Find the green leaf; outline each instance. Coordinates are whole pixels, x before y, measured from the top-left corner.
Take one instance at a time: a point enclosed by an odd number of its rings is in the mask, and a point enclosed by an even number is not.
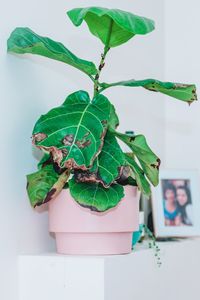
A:
[[[147,194],[145,195],[150,195],[151,193],[150,185],[148,181],[145,176],[144,171],[142,170],[134,159],[134,158],[127,154],[125,154],[126,161],[127,163],[130,167],[132,171],[131,176],[132,178],[136,180],[138,186],[142,193]]]
[[[69,17],[75,26],[80,26],[84,19],[87,24],[91,33],[100,39],[107,48],[114,47],[118,46],[126,42],[134,36],[138,34],[143,35],[148,33],[154,30],[154,21],[146,18],[135,15],[129,12],[124,11],[117,9],[110,9],[98,7],[91,7],[87,8],[76,8],[69,11],[67,13]]]
[[[196,87],[194,84],[186,84],[167,82],[163,82],[153,79],[149,79],[141,80],[137,81],[133,79],[127,81],[123,81],[107,84],[109,83],[101,83],[102,90],[104,90],[108,88],[116,86],[137,87],[142,87],[148,90],[155,92],[159,92],[165,94],[169,96],[189,103],[189,104],[196,100],[197,100]]]
[[[114,135],[109,132],[105,135],[104,144],[101,152],[94,162],[93,166],[90,170],[81,172],[77,170],[75,177],[78,182],[100,182],[104,187],[108,187],[115,181],[120,177],[122,169],[125,163],[125,159],[124,154],[121,149]]]
[[[110,119],[110,109],[111,105],[107,98],[102,95],[97,95],[91,103],[90,101],[88,93],[83,91],[78,91],[68,96],[63,105],[50,110],[47,114],[40,117],[35,126],[33,132],[33,143],[39,148],[51,154],[53,158],[53,160],[59,167],[74,168],[85,170],[91,167],[95,159],[100,152],[103,144],[103,140],[106,133],[109,117]]]
[[[8,51],[16,53],[21,54],[29,53],[47,57],[55,60],[63,62],[76,68],[80,70],[89,75],[93,75],[97,73],[96,67],[92,62],[85,60],[81,59],[76,56],[64,46],[64,45],[49,38],[40,36],[35,33],[29,28],[16,28],[11,34],[9,38],[7,43],[7,47]]]
[[[69,184],[70,192],[72,196],[76,201],[78,203],[82,206],[90,209],[93,211],[103,212],[107,210],[116,206],[124,196],[123,188],[122,186],[118,184],[114,184],[109,187],[110,188],[105,188],[99,183],[77,183],[73,177],[69,182]]]
[[[27,190],[30,201],[32,206],[34,207],[39,206],[49,201],[58,195],[59,191],[60,192],[67,181],[69,174],[67,173],[63,173],[62,175],[58,175],[54,170],[53,166],[52,165],[48,165],[43,168],[37,172],[27,175]]]
[[[113,129],[116,129],[119,125],[119,119],[117,114],[116,113],[114,105],[111,105],[110,116],[109,123],[109,127]]]
[[[121,140],[128,145],[133,152],[133,153],[137,158],[145,174],[152,184],[155,186],[158,184],[159,180],[159,172],[160,160],[153,152],[148,145],[146,139],[143,135],[139,135],[133,136],[131,137],[125,134],[121,134],[121,133],[115,131],[115,136]]]

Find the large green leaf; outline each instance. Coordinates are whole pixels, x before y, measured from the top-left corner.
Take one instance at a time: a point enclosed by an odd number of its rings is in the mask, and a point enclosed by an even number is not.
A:
[[[125,157],[127,165],[129,165],[132,171],[130,175],[131,175],[132,178],[136,180],[138,186],[142,193],[147,194],[145,195],[150,195],[151,192],[150,185],[147,179],[146,179],[144,171],[141,169],[133,157],[127,154],[125,154]]]
[[[80,26],[84,19],[87,24],[91,33],[97,37],[103,42],[106,47],[115,47],[120,45],[126,42],[136,34],[144,35],[154,30],[154,21],[143,17],[137,16],[129,12],[127,12],[117,9],[110,9],[98,7],[91,7],[87,8],[76,8],[71,10],[67,13],[69,17],[75,26]]]
[[[22,54],[28,53],[35,54],[47,57],[56,60],[63,62],[72,66],[80,70],[89,75],[94,75],[97,71],[95,66],[92,62],[81,59],[76,56],[64,46],[64,45],[49,38],[40,36],[38,35],[28,28],[16,28],[11,34],[8,40],[7,45],[8,51],[11,52]]]
[[[145,174],[152,184],[155,186],[157,185],[159,181],[159,176],[158,178],[159,172],[160,160],[153,152],[148,145],[146,139],[143,135],[138,135],[131,137],[125,134],[122,134],[118,132],[115,132],[116,137],[117,137],[129,146],[133,153],[137,158],[138,159],[143,170]]]
[[[133,79],[127,81],[123,81],[107,84],[109,83],[101,83],[102,90],[104,90],[108,88],[116,86],[137,87],[142,87],[148,90],[162,93],[175,98],[186,102],[191,103],[196,100],[197,100],[196,87],[194,84],[186,84],[167,82],[163,82],[153,79],[149,79],[141,80],[137,81]]]
[[[64,172],[63,174],[59,175],[56,173],[52,165],[48,165],[43,168],[37,172],[27,175],[27,190],[30,201],[32,206],[34,207],[39,206],[49,201],[58,195],[58,194],[62,189],[67,181],[69,174]]]
[[[73,168],[79,168],[85,170],[91,167],[94,160],[100,152],[103,144],[103,140],[106,133],[109,117],[110,119],[110,109],[111,105],[107,98],[102,95],[97,95],[91,103],[90,101],[88,93],[83,91],[79,91],[69,95],[62,105],[51,110],[46,114],[40,117],[35,126],[33,132],[33,143],[39,148],[51,154],[55,163],[60,167]]]
[[[77,183],[73,177],[69,182],[69,184],[70,192],[72,196],[81,206],[86,207],[92,210],[93,211],[103,212],[107,210],[116,206],[124,196],[123,188],[122,186],[118,184],[114,184],[109,187],[110,188],[105,188],[99,183]]]
[[[81,172],[78,170],[75,176],[78,182],[100,182],[105,187],[109,186],[120,177],[122,171],[122,167],[123,167],[125,163],[125,159],[124,154],[121,149],[114,135],[108,132],[104,140],[104,144],[101,152],[94,162],[93,166],[90,170]]]

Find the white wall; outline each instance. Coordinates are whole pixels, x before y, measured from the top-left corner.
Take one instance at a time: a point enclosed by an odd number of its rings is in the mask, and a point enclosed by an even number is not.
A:
[[[200,4],[198,0],[183,1],[179,0],[165,0],[165,78],[168,80],[172,80],[177,82],[194,83],[197,85],[198,93],[200,93],[200,37],[199,33],[200,23],[199,12],[200,8]],[[166,157],[166,167],[170,168],[191,169],[196,169],[200,170],[200,160],[199,155],[200,141],[199,137],[200,127],[200,102],[193,103],[190,107],[186,104],[176,101],[168,101],[166,100]]]
[[[31,1],[17,0],[15,1],[4,1],[0,11],[1,28],[0,33],[0,78],[1,86],[0,90],[1,112],[0,122],[1,150],[0,160],[1,170],[1,186],[0,235],[1,239],[0,258],[0,300],[16,300],[17,283],[16,270],[17,255],[24,252],[35,253],[54,249],[54,243],[47,231],[47,213],[40,214],[35,212],[30,208],[27,198],[25,188],[26,182],[25,175],[36,170],[36,159],[33,157],[30,138],[33,125],[37,118],[52,107],[60,104],[70,92],[80,89],[86,89],[92,91],[91,83],[82,73],[60,63],[37,57],[19,57],[6,54],[6,40],[13,29],[18,26],[28,26],[40,34],[48,36],[64,43],[79,56],[98,62],[103,47],[98,40],[91,36],[85,26],[75,29],[65,15],[65,11],[76,6],[82,6],[83,2],[79,0],[67,1],[62,0],[58,1],[40,0]],[[137,0],[133,2],[128,0],[113,1],[115,7],[132,11],[138,14],[148,16],[156,20],[158,30],[146,37],[137,37],[127,44],[115,49],[108,55],[107,66],[104,71],[102,80],[113,81],[123,79],[136,78],[141,79],[149,77],[163,79],[164,75],[164,66],[163,62],[164,46],[163,23],[164,15],[162,1],[158,0]],[[146,135],[150,144],[160,156],[164,158],[164,103],[162,95],[150,93],[144,90],[138,90],[119,88],[106,93],[116,106],[121,119],[121,130],[134,130]],[[94,1],[84,1],[84,6],[97,5],[112,7],[111,1]]]

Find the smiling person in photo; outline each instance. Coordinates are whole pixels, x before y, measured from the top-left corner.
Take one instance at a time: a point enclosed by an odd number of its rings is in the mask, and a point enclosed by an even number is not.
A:
[[[181,224],[181,219],[180,214],[178,210],[176,199],[176,190],[174,186],[171,184],[169,183],[165,186],[164,191],[164,202],[163,200],[164,207],[165,225],[168,226],[177,226]]]
[[[181,216],[182,225],[192,226],[193,225],[192,220],[192,213],[191,194],[189,188],[185,186],[178,186],[176,190],[176,195],[178,210],[180,212]]]

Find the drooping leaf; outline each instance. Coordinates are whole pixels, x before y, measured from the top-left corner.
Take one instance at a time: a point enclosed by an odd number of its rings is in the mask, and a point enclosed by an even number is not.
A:
[[[150,185],[147,179],[146,179],[144,171],[142,170],[134,159],[134,158],[127,154],[125,154],[125,158],[127,163],[130,167],[132,171],[131,173],[131,177],[136,180],[138,186],[142,193],[147,194],[145,195],[150,195],[151,192]]]
[[[91,167],[95,159],[101,150],[103,143],[104,136],[105,136],[110,116],[110,103],[106,97],[102,95],[97,95],[91,103],[90,101],[88,93],[83,91],[78,91],[68,96],[63,105],[50,110],[47,114],[40,117],[35,126],[33,132],[33,143],[39,148],[51,154],[55,163],[60,167],[73,168],[79,168],[85,170]]]
[[[119,126],[119,119],[115,109],[114,105],[111,105],[110,116],[110,118],[108,124],[110,128],[115,129]]]
[[[27,190],[31,205],[34,207],[39,206],[49,201],[58,195],[67,181],[68,177],[69,177],[69,173],[64,172],[63,174],[59,175],[56,173],[52,165],[48,165],[43,168],[37,172],[27,175]]]
[[[81,172],[78,170],[75,174],[76,180],[79,182],[100,182],[104,187],[108,187],[120,177],[122,169],[125,163],[125,159],[124,154],[121,149],[114,135],[109,132],[105,136],[103,147],[100,154],[95,160],[93,166],[90,170]]]
[[[97,71],[95,66],[92,62],[85,60],[79,58],[70,51],[61,43],[53,40],[49,38],[40,36],[35,33],[29,28],[16,28],[11,34],[8,40],[7,45],[8,51],[16,53],[21,54],[29,53],[47,57],[55,60],[63,62],[76,68],[80,70],[89,75],[94,75]]]
[[[132,79],[132,80],[116,82],[117,83],[102,83],[101,86],[103,90],[114,86],[138,87],[142,87],[148,90],[155,92],[159,92],[165,94],[169,96],[189,103],[189,104],[196,100],[197,100],[196,87],[194,84],[186,84],[167,82],[162,82],[154,79],[136,80]]]
[[[110,9],[98,7],[89,7],[87,8],[76,8],[69,11],[67,13],[69,17],[75,26],[80,26],[84,19],[87,24],[91,33],[97,37],[103,42],[105,46],[109,48],[118,46],[126,42],[134,36],[138,34],[143,35],[148,33],[154,30],[154,21],[143,17],[137,16],[129,12],[124,11],[117,9]]]
[[[105,188],[99,183],[77,183],[73,177],[69,182],[69,184],[70,192],[72,196],[76,201],[78,203],[82,206],[90,209],[93,211],[103,212],[107,210],[116,206],[124,196],[123,188],[122,186],[118,184],[114,184],[109,187],[110,188]]]
[[[159,176],[158,178],[159,172],[159,167],[161,162],[159,158],[155,155],[148,145],[146,139],[143,135],[136,135],[131,137],[125,134],[121,134],[121,133],[115,131],[115,136],[117,137],[129,146],[133,153],[137,158],[145,174],[151,183],[155,186],[157,185],[159,181]]]

